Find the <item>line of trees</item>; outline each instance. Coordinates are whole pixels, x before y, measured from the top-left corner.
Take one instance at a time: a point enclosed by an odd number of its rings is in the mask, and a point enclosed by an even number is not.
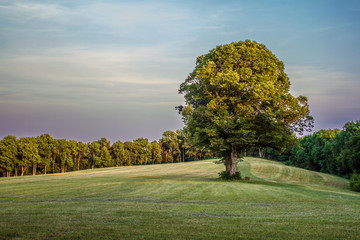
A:
[[[176,132],[170,131],[164,132],[160,140],[150,142],[145,138],[139,138],[131,142],[129,141],[124,142],[118,141],[112,144],[105,138],[88,143],[79,142],[74,140],[58,139],[52,138],[50,134],[43,134],[37,137],[25,137],[18,139],[14,136],[6,136],[0,142],[0,174],[5,177],[55,173],[61,173],[92,168],[136,165],[181,162],[201,159],[205,156],[213,155],[204,149],[196,148],[189,144],[188,138],[188,134],[182,130],[177,130]]]
[[[303,168],[332,174],[344,177],[349,177],[355,173],[360,173],[360,121],[346,123],[342,130],[337,129],[329,130],[322,130],[298,139],[297,144],[285,150],[282,154],[272,156],[277,160],[282,161],[288,164]],[[271,151],[267,152],[271,155]]]

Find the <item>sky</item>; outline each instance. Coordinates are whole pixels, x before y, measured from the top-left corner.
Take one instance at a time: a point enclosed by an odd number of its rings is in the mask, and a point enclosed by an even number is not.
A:
[[[216,46],[249,39],[264,44],[283,62],[291,83],[291,93],[295,96],[303,95],[308,97],[311,114],[315,119],[315,130],[341,128],[346,122],[360,120],[360,1],[342,0],[280,1],[218,0],[135,0],[129,1],[47,0],[0,0],[0,139],[10,134],[18,137],[33,136],[48,133],[55,138],[63,138],[89,142],[105,137],[113,143],[118,140],[129,141],[142,137],[152,140],[160,139],[164,131],[182,129],[184,123],[174,107],[184,104],[184,97],[178,93],[179,86],[194,68],[196,57],[207,53]]]

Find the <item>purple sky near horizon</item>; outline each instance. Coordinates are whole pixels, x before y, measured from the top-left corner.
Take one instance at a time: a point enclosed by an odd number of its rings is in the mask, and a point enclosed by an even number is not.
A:
[[[315,130],[341,128],[346,122],[360,120],[360,60],[360,2],[355,0],[337,1],[282,1],[247,1],[243,0],[177,1],[154,0],[146,1],[117,1],[113,0],[97,1],[81,1],[0,0],[0,138],[10,135],[22,136],[37,136],[43,133],[49,133],[55,138],[63,138],[89,142],[105,137],[113,143],[118,140],[129,141],[142,137],[158,141],[164,131],[183,128],[181,116],[173,108],[184,103],[184,97],[178,94],[179,86],[194,68],[196,57],[206,53],[218,45],[249,39],[265,44],[284,64],[291,83],[291,93],[296,96],[303,95],[308,96],[311,113],[315,119]]]

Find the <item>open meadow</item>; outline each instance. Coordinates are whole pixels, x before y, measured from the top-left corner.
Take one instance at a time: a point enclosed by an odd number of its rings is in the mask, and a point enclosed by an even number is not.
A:
[[[169,164],[106,168],[49,175],[0,178],[0,239],[360,239],[360,194],[349,190],[348,181],[338,177],[287,166],[280,163],[256,158],[247,158],[238,165],[242,175],[251,178],[250,182],[229,182],[217,180],[218,174],[225,167],[220,164],[214,164],[213,160]]]

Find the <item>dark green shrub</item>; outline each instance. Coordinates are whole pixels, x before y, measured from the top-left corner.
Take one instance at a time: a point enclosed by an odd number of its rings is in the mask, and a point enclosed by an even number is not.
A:
[[[240,172],[236,172],[234,175],[230,175],[227,171],[223,171],[219,173],[219,175],[220,179],[225,180],[240,180],[242,179],[241,176]]]
[[[354,191],[360,192],[360,174],[357,174],[355,173],[351,175],[350,180],[350,189]]]

